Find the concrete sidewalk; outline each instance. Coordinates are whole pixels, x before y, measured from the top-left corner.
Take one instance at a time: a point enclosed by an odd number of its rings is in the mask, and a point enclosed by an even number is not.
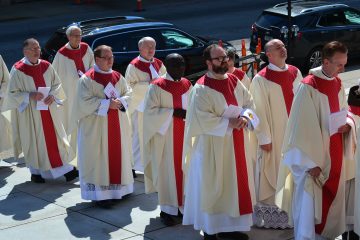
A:
[[[121,200],[111,209],[100,209],[92,203],[81,199],[79,183],[66,183],[64,179],[48,181],[44,184],[37,184],[30,182],[30,174],[23,161],[14,163],[11,157],[0,163],[0,239],[35,239],[39,240],[46,239],[75,239],[79,238],[90,239],[125,239],[138,240],[142,239],[165,240],[201,240],[202,236],[190,226],[177,225],[172,227],[167,227],[161,223],[159,216],[160,210],[157,204],[157,194],[144,194],[143,175],[139,174],[135,182],[135,192]],[[292,239],[292,230],[272,230],[253,228],[249,234],[251,240],[285,240]]]

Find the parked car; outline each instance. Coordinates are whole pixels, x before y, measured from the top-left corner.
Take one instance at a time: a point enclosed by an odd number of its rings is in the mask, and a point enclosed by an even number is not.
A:
[[[133,16],[121,16],[119,17],[112,17],[89,20],[73,23],[79,26],[82,30],[82,41],[88,43],[92,49],[104,44],[112,47],[114,56],[114,64],[113,68],[124,74],[127,66],[133,58],[139,55],[138,46],[138,42],[142,37],[149,36],[154,38],[157,44],[156,57],[162,60],[170,53],[179,53],[184,57],[186,64],[186,71],[185,75],[191,79],[195,79],[198,77],[197,73],[205,70],[206,66],[202,57],[203,51],[208,45],[219,42],[217,39],[194,36],[181,30],[172,24]],[[46,43],[42,51],[42,58],[52,61],[58,49],[68,42],[65,32],[68,26],[64,26],[56,31]],[[223,46],[226,48],[232,45],[223,41]]]
[[[348,46],[350,59],[351,58],[360,56],[360,11],[345,4],[335,4],[323,1],[294,1],[291,6],[291,24],[298,26],[298,32],[294,34],[294,32],[290,33],[290,45],[288,58],[288,62],[300,68],[306,73],[309,69],[321,65],[321,50],[325,43],[335,40],[341,41]],[[263,48],[265,43],[274,38],[282,39],[286,45],[287,40],[281,30],[285,25],[285,30],[288,29],[288,16],[287,3],[280,3],[271,8],[264,10],[252,26],[250,46],[250,51],[255,52],[259,37]]]

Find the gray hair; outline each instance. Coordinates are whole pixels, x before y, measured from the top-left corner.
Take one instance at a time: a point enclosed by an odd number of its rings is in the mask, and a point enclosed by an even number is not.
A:
[[[138,48],[140,49],[142,45],[146,42],[152,42],[156,44],[155,38],[154,40],[152,37],[146,36],[148,37],[144,37],[139,40],[138,44]]]
[[[72,25],[68,27],[66,31],[66,35],[69,37],[71,35],[72,31],[76,29],[80,30],[80,33],[82,33],[82,30],[76,25]]]

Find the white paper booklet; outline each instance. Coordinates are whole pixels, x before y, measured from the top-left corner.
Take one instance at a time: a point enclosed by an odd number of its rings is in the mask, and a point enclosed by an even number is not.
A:
[[[37,100],[36,110],[48,110],[48,105],[45,104],[44,101],[46,97],[48,97],[50,91],[50,87],[39,87],[38,90],[38,92],[42,93],[44,97],[43,98],[42,100],[38,101]]]
[[[329,119],[329,130],[330,136],[338,132],[339,127],[340,127],[346,124],[347,112],[346,110],[344,110],[330,114]]]
[[[105,88],[104,87],[104,92],[107,97],[110,98],[118,98],[120,97],[120,93],[117,90],[112,84],[112,83],[109,82]]]

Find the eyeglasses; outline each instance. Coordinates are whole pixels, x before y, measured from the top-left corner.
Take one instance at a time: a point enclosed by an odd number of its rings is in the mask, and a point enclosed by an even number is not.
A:
[[[98,57],[104,59],[107,61],[115,59],[114,58],[113,54],[112,56],[108,57]]]
[[[83,36],[81,35],[76,35],[70,34],[71,37],[77,38],[81,38]]]
[[[38,51],[42,50],[41,49],[40,47],[34,47],[32,48],[26,48],[26,50],[33,51],[33,52]]]
[[[221,56],[219,57],[211,58],[211,60],[218,60],[220,62],[228,61],[229,59],[229,57],[227,56]]]

